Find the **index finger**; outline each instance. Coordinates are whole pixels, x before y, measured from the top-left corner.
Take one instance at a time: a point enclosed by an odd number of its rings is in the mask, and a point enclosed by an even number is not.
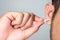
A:
[[[34,21],[39,22],[41,22],[45,20],[35,15],[34,16]]]

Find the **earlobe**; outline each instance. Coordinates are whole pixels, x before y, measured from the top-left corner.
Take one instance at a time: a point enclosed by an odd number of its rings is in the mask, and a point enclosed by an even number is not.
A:
[[[53,7],[52,3],[47,3],[45,7],[46,18],[46,22],[49,26],[51,23],[52,16],[54,12],[54,5]]]

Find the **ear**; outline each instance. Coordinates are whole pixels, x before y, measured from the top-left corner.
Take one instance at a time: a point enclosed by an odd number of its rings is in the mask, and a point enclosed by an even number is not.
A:
[[[46,21],[46,22],[49,26],[51,23],[52,16],[55,10],[54,9],[54,5],[51,4],[53,3],[48,3],[45,5],[45,9]]]

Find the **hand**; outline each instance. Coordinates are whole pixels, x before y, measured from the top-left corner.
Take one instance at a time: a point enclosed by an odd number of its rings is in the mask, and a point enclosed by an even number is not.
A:
[[[0,40],[24,40],[28,38],[33,34],[36,32],[37,32],[37,31],[39,28],[43,23],[43,19],[38,17],[31,13],[23,12],[6,12],[5,15],[3,15],[0,19]],[[35,22],[35,23],[34,24],[34,22]]]

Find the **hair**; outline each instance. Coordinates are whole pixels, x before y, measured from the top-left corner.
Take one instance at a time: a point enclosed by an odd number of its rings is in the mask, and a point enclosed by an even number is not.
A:
[[[58,10],[60,6],[60,0],[52,0],[52,5],[54,5],[55,10],[52,17],[51,26],[53,25],[53,22]]]
[[[55,10],[52,17],[52,22],[54,19],[55,15],[56,15],[60,5],[60,0],[52,0],[52,4],[54,5],[55,9]]]

